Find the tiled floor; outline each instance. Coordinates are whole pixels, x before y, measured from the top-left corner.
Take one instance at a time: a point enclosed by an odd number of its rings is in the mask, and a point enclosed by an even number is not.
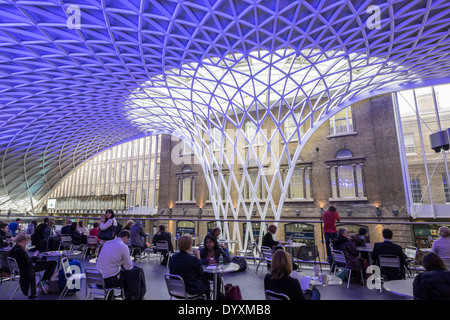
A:
[[[379,290],[369,289],[365,286],[352,282],[347,290],[346,284],[338,286],[328,286],[318,287],[321,294],[321,300],[408,300],[408,299],[383,291],[380,295]],[[253,262],[249,262],[249,268],[244,272],[223,275],[225,283],[231,283],[240,287],[242,294],[244,300],[264,300],[263,278],[259,274],[255,274],[256,266]],[[145,274],[147,291],[145,296],[145,300],[168,300],[169,297],[163,276],[168,272],[168,268],[160,265],[157,261],[156,266],[152,260],[145,259],[136,262],[136,265],[143,268]],[[83,280],[81,291],[73,295],[66,297],[66,300],[83,300],[85,297],[85,289]],[[60,294],[48,294],[46,295],[38,295],[37,300],[57,300]],[[8,300],[18,283],[13,282],[1,299]],[[29,300],[19,289],[13,300]],[[80,260],[83,269],[87,267],[95,267],[95,264],[89,263],[89,259]],[[310,276],[313,272],[311,268],[303,267],[301,274]],[[4,282],[0,287],[2,293],[7,284]]]

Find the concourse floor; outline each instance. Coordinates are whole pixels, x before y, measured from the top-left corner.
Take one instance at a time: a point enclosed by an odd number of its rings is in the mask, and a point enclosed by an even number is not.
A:
[[[321,300],[412,300],[388,292],[384,290],[381,294],[377,289],[370,289],[358,283],[351,283],[347,290],[346,282],[339,286],[324,286],[318,287],[321,294]],[[163,266],[159,265],[159,260],[155,262],[151,259],[144,258],[135,262],[137,266],[143,267],[146,279],[146,291],[145,300],[170,300],[164,279],[164,274],[168,272],[168,268]],[[255,273],[256,267],[253,261],[249,261],[249,268],[244,272],[233,273],[224,275],[224,283],[230,283],[234,285],[239,285],[244,300],[265,300],[263,281],[263,275],[261,278],[260,268],[258,274]],[[69,295],[64,300],[85,300],[85,281],[82,281],[81,290],[75,294]],[[0,300],[8,300],[19,282],[14,280]],[[57,300],[60,294],[52,293],[45,295],[38,294],[37,298],[32,300]],[[95,267],[95,264],[89,262],[89,258],[84,259],[78,259],[81,263],[83,270],[87,267]],[[13,300],[31,300],[22,293],[20,287]],[[305,275],[313,275],[312,267],[303,266],[300,274]],[[7,284],[4,280],[0,288],[0,294],[3,292]],[[323,268],[324,273],[330,270]],[[263,271],[266,272],[267,268]]]

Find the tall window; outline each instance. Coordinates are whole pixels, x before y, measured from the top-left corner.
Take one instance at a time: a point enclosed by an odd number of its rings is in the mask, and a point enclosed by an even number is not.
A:
[[[305,168],[295,168],[292,173],[291,178],[289,182],[289,187],[287,197],[290,199],[307,199],[311,197],[310,182],[310,170]],[[285,181],[288,173],[287,169],[284,173]]]
[[[299,112],[298,112],[291,115],[284,121],[284,136],[286,140],[297,130],[297,125],[294,119],[294,116],[297,121],[298,121],[299,117]],[[301,139],[303,136],[303,128],[300,126],[299,128],[298,126],[300,137]],[[298,135],[295,133],[290,141],[298,141]]]
[[[450,189],[448,183],[447,175],[446,173],[442,173],[442,178],[444,193],[445,197],[445,201],[446,203],[450,203]]]
[[[185,166],[180,174],[178,174],[179,191],[178,194],[178,201],[194,201],[195,181],[195,173],[193,173],[191,167],[189,166]]]
[[[411,190],[411,192],[413,203],[421,203],[422,201],[422,192],[420,178],[419,176],[410,176]]]
[[[253,139],[253,145],[257,145],[262,144],[263,140],[259,131],[257,131],[257,127],[253,122],[249,121],[248,120],[245,124],[245,134],[250,144]]]
[[[410,133],[412,134],[405,134],[404,137],[404,142],[405,150],[406,154],[416,154],[416,149],[415,145],[414,134]]]
[[[363,177],[362,172],[362,163],[357,162],[358,159],[354,159],[348,150],[341,150],[336,156],[335,165],[330,166],[330,172],[332,191],[332,198],[347,199],[364,199]]]
[[[342,110],[332,117],[331,117],[329,121],[330,123],[330,135],[335,135],[354,132],[353,131],[352,111],[351,106]]]

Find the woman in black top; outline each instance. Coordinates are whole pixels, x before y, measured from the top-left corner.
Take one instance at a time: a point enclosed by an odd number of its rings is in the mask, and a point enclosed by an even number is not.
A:
[[[290,300],[308,300],[311,299],[312,293],[309,289],[308,292],[308,299],[305,296],[298,280],[298,279],[291,277],[290,275],[292,271],[292,265],[291,258],[289,253],[283,250],[278,250],[273,253],[271,268],[271,273],[266,275],[264,279],[264,290],[270,290],[277,293],[281,293],[287,295]]]
[[[422,264],[426,271],[418,274],[415,278],[413,284],[413,294],[415,300],[450,300],[450,271],[448,271],[444,261],[437,254],[430,252],[423,257]]]

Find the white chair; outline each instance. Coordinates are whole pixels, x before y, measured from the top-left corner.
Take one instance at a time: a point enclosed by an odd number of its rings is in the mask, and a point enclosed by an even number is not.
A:
[[[120,290],[122,295],[114,295],[114,299],[115,298],[120,296],[123,297],[123,293],[121,288],[117,287],[109,288],[105,289],[104,279],[101,271],[95,268],[85,268],[86,282],[86,300],[89,300],[90,297],[97,298],[93,295],[102,296],[105,301],[111,291],[114,292],[114,290]]]
[[[417,266],[418,268],[417,261],[417,254],[418,250],[416,247],[412,246],[407,246],[405,249],[405,254],[407,258],[406,261],[406,267],[410,274],[411,277],[413,275],[412,270],[413,267],[416,273],[418,273]]]
[[[66,234],[62,234],[61,236],[60,243],[58,248],[58,252],[60,250],[68,249],[67,250],[71,249],[72,245],[72,240],[71,236]]]
[[[6,292],[12,281],[18,281],[18,283],[9,300],[12,300],[15,295],[17,292],[20,286],[20,270],[17,262],[14,258],[8,257],[7,256],[7,261],[10,272],[10,278],[7,285],[1,295],[0,298],[3,297],[4,293]],[[39,287],[42,291],[41,280],[41,273],[36,271],[35,276],[38,276],[38,281]]]
[[[160,260],[160,264],[163,259],[163,252],[167,252],[168,256],[168,263],[169,261],[172,253],[169,250],[169,246],[167,241],[158,241],[155,243],[156,251],[156,256],[158,256],[159,254]],[[156,263],[156,258],[155,256],[154,263],[155,265]]]
[[[237,255],[243,255],[244,258],[247,259],[247,257],[252,257],[255,265],[256,263],[256,258],[257,246],[255,241],[250,241],[246,244],[248,245],[242,250],[238,250],[236,251]]]
[[[168,292],[170,296],[170,301],[172,298],[188,300],[202,299],[206,299],[206,294],[191,294],[187,293],[184,281],[181,276],[168,273],[164,276]]]
[[[69,289],[70,284],[74,281],[79,281],[87,279],[85,273],[73,273],[73,271],[71,267],[67,258],[68,257],[63,257],[61,262],[64,275],[66,279],[66,284],[60,295],[58,300],[64,299]]]
[[[272,290],[265,290],[265,296],[266,300],[290,300],[288,296],[284,294],[271,291]]]
[[[83,259],[85,258],[88,251],[91,250],[96,250],[99,245],[98,240],[96,236],[88,236],[87,239],[87,247],[84,253]]]
[[[272,259],[272,250],[270,247],[262,246],[261,247],[261,254],[259,262],[255,272],[257,275],[260,266],[263,264],[267,263],[267,264],[271,263]],[[260,277],[264,274],[264,266],[262,266],[262,269]]]

